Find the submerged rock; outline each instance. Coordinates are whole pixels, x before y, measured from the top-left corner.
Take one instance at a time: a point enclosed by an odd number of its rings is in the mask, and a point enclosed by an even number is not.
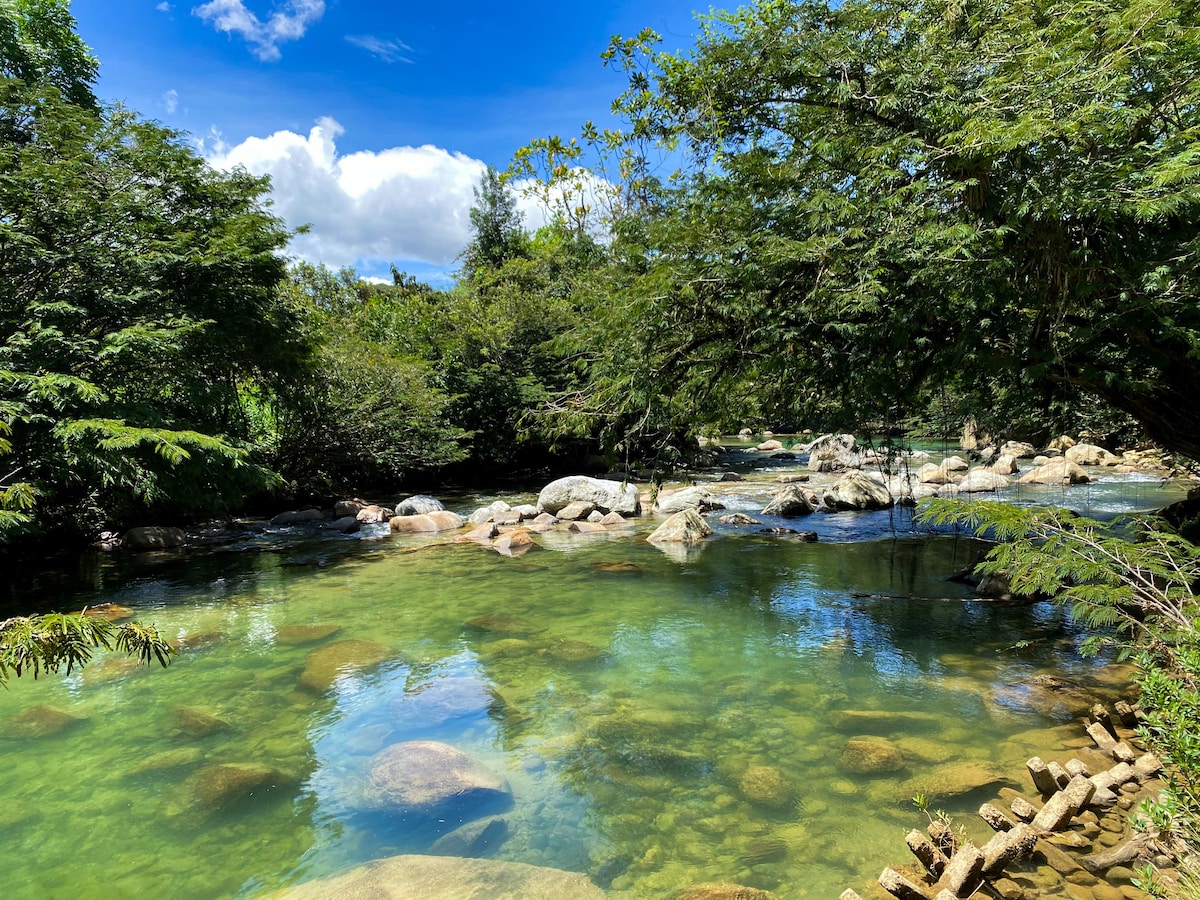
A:
[[[37,705],[6,719],[0,726],[0,737],[20,739],[37,739],[50,737],[62,733],[87,721],[84,717],[75,716],[59,708],[47,705]]]
[[[372,641],[348,638],[311,651],[306,658],[306,666],[300,680],[302,686],[316,693],[322,693],[329,689],[340,674],[368,669],[394,656],[393,651],[385,645]]]
[[[327,900],[331,898],[383,900],[554,900],[604,900],[606,895],[584,875],[522,863],[441,856],[407,855],[373,861],[337,876],[301,884],[270,895],[275,900]]]
[[[433,855],[460,857],[486,857],[495,852],[508,836],[508,826],[505,819],[498,817],[490,818],[465,824],[446,834],[433,843],[428,852]]]
[[[778,900],[778,896],[772,892],[736,884],[722,883],[705,883],[686,888],[670,895],[670,900]]]
[[[869,795],[877,802],[905,803],[918,794],[924,794],[930,802],[938,802],[966,795],[986,788],[994,790],[999,787],[1017,784],[1000,769],[988,764],[972,761],[956,761],[930,767],[901,782],[883,781],[876,782]]]
[[[192,815],[207,815],[243,803],[263,800],[277,791],[295,786],[298,779],[265,764],[238,763],[206,766],[191,775],[165,804],[163,811],[168,818],[175,819]]]
[[[389,746],[370,760],[362,804],[364,808],[415,816],[462,816],[474,818],[511,801],[511,791],[506,780],[461,751],[447,744],[435,741],[408,741]]]
[[[539,626],[524,618],[507,613],[493,613],[473,618],[465,623],[468,627],[481,631],[496,634],[521,635],[531,634],[542,629]]]
[[[229,722],[217,716],[197,708],[184,706],[176,708],[173,714],[173,729],[176,733],[188,737],[201,737],[230,729]]]
[[[276,629],[276,643],[288,645],[299,645],[321,641],[333,636],[341,631],[341,626],[333,624],[311,624],[307,625],[299,625],[281,626]]]
[[[738,778],[738,787],[743,796],[752,803],[775,809],[789,808],[794,799],[794,786],[784,773],[776,767],[767,765],[757,765],[749,768]]]
[[[505,704],[486,683],[472,677],[458,676],[438,679],[420,686],[389,705],[389,710],[403,728],[416,730],[429,728],[464,717],[482,715],[502,708]]]
[[[122,605],[109,602],[86,607],[79,611],[80,615],[104,619],[111,622],[119,622],[133,617],[135,613],[132,608]]]
[[[182,768],[189,768],[200,762],[203,757],[203,751],[197,747],[184,747],[157,753],[147,757],[129,770],[127,774],[134,776],[154,772],[159,772]]]
[[[539,652],[561,662],[572,664],[579,664],[593,662],[603,657],[605,652],[602,648],[588,642],[576,640],[558,640],[549,644]]]
[[[904,768],[906,764],[903,753],[896,745],[885,739],[876,737],[861,737],[847,741],[838,763],[842,769],[853,774],[873,775],[896,772]]]

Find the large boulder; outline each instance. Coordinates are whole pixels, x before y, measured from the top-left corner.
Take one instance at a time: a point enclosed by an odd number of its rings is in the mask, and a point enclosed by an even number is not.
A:
[[[1049,460],[1044,464],[1028,472],[1020,479],[1020,483],[1031,483],[1049,485],[1054,485],[1086,483],[1091,480],[1083,468],[1065,457],[1061,457]]]
[[[427,514],[399,515],[388,520],[391,533],[436,533],[461,528],[463,523],[461,517],[451,511],[439,510]]]
[[[355,517],[360,524],[378,524],[389,521],[393,514],[393,511],[387,508],[376,505],[369,505],[360,510]]]
[[[725,509],[724,504],[711,492],[702,486],[693,486],[658,496],[655,506],[659,512],[670,514],[678,512],[688,508],[702,511]]]
[[[639,515],[641,511],[638,487],[631,483],[581,476],[568,476],[556,480],[544,487],[538,497],[538,508],[544,512],[555,514],[572,502],[585,500],[604,513],[615,512],[625,515]]]
[[[1035,447],[1031,443],[1018,441],[1009,441],[1000,447],[999,451],[1001,455],[1007,455],[1017,458],[1031,458],[1035,456],[1037,452]]]
[[[922,484],[933,485],[943,485],[954,481],[949,469],[942,465],[931,463],[926,463],[919,468],[916,474],[918,482]]]
[[[136,551],[171,549],[183,546],[186,539],[185,533],[180,528],[155,526],[145,526],[131,529],[123,536],[122,545],[126,548]]]
[[[435,498],[425,495],[414,495],[403,500],[395,507],[395,516],[409,516],[430,514],[444,509],[443,504]]]
[[[672,515],[649,536],[648,540],[655,543],[662,542],[695,543],[713,534],[713,530],[694,508],[688,508]]]
[[[338,519],[349,516],[356,517],[360,511],[371,505],[367,501],[357,498],[341,500],[335,503],[333,509],[333,518]]]
[[[1109,451],[1096,445],[1080,443],[1066,449],[1064,455],[1067,460],[1082,466],[1115,466],[1120,464],[1121,459]]]
[[[788,484],[774,495],[772,499],[762,511],[762,515],[772,515],[788,518],[808,515],[814,512],[814,505],[807,491],[797,484]]]
[[[604,900],[606,894],[581,874],[522,863],[448,856],[404,855],[372,861],[336,876],[304,883],[270,895],[273,900],[324,900],[335,897],[344,900],[488,900]]]
[[[1017,461],[1018,457],[1008,453],[1002,453],[998,458],[987,467],[992,471],[998,474],[1005,475],[1012,475],[1019,472],[1019,467]]]
[[[997,491],[1006,488],[1011,484],[1008,477],[997,473],[986,467],[978,467],[969,472],[967,476],[955,485],[947,485],[942,490],[948,493],[957,491],[965,493]]]
[[[511,803],[511,790],[505,778],[456,748],[438,741],[418,740],[393,744],[371,757],[361,803],[363,808],[416,817],[475,818]]]
[[[312,508],[307,508],[300,510],[285,511],[272,518],[269,523],[272,526],[287,526],[322,521],[325,517],[325,513],[318,509]]]
[[[755,449],[762,452],[768,452],[779,451],[783,449],[783,444],[777,440],[772,439],[770,440],[766,440],[757,445]]]
[[[497,513],[509,512],[511,508],[509,504],[502,500],[496,500],[488,506],[477,508],[467,519],[468,523],[472,525],[480,525],[486,522],[493,521]]]
[[[822,499],[823,505],[832,510],[862,510],[890,508],[893,504],[893,498],[887,487],[877,480],[861,472],[855,471],[846,474],[827,489]]]

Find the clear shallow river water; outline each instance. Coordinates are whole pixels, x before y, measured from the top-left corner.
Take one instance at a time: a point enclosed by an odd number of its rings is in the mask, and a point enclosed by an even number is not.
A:
[[[1014,684],[1048,668],[1102,693],[1121,689],[1121,674],[1075,658],[1076,632],[1050,604],[1017,607],[966,600],[970,591],[946,578],[975,560],[980,548],[965,537],[912,535],[905,512],[811,516],[798,526],[822,533],[817,544],[726,530],[698,552],[674,560],[645,542],[646,527],[626,536],[554,536],[523,558],[509,560],[481,547],[389,538],[293,546],[284,535],[254,538],[239,552],[142,555],[98,571],[99,590],[76,590],[70,604],[121,603],[186,647],[169,670],[130,668],[123,659],[99,659],[82,674],[12,682],[0,696],[0,863],[6,898],[251,897],[379,857],[423,851],[460,824],[502,818],[488,833],[486,852],[494,857],[584,872],[616,897],[660,897],[699,881],[739,882],[793,896],[834,897],[847,886],[861,888],[903,855],[903,834],[921,821],[910,797],[922,791],[950,812],[970,813],[1007,781],[1024,788],[1023,761],[1073,740],[1069,709],[1037,710]],[[464,806],[430,819],[367,811],[362,799],[369,760],[386,746],[409,740],[445,741],[509,781],[513,800],[498,807]],[[1170,501],[1153,483],[1126,480],[1072,491],[1072,506],[1093,513]],[[904,756],[901,769],[876,775],[856,774],[842,759],[848,740],[865,735],[885,738]],[[45,706],[81,719],[49,737],[28,735],[52,719]],[[321,661],[331,648],[354,664],[336,672]],[[1030,637],[1040,641],[1024,654],[1003,651]],[[753,507],[757,486],[735,486]],[[979,791],[944,797],[974,783]]]

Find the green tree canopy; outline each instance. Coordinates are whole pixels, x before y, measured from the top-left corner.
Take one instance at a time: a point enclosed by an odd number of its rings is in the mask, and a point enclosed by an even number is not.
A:
[[[910,0],[761,0],[736,12],[704,16],[696,49],[679,54],[657,52],[652,35],[614,41],[608,59],[626,68],[631,84],[616,104],[631,123],[624,140],[640,159],[629,195],[644,198],[624,290],[616,330],[637,335],[620,349],[640,365],[642,381],[666,394],[721,384],[717,397],[740,386],[801,417],[823,410],[876,420],[906,413],[947,377],[1002,419],[1015,403],[1046,406],[1057,398],[1096,397],[1138,419],[1152,436],[1173,450],[1200,458],[1200,304],[1196,304],[1200,221],[1200,38],[1197,3],[1158,1],[923,3]],[[597,381],[591,400],[616,406],[639,391],[604,391],[612,377]],[[675,177],[656,181],[649,148],[680,168]]]
[[[11,430],[10,481],[33,486],[43,522],[68,522],[84,531],[111,519],[135,518],[155,502],[196,511],[248,484],[247,441],[253,436],[243,403],[247,395],[265,391],[296,368],[307,352],[290,312],[274,290],[286,267],[280,254],[289,234],[262,204],[267,182],[242,172],[214,172],[175,134],[120,109],[98,112],[67,103],[53,89],[0,80],[0,109],[25,111],[25,140],[0,142],[0,418]]]
[[[469,212],[473,236],[462,255],[465,272],[469,277],[482,269],[501,266],[506,261],[523,254],[527,240],[523,224],[523,216],[517,208],[516,198],[494,167],[488,166],[478,186],[473,189],[475,202]]]
[[[21,79],[29,85],[54,86],[67,101],[78,106],[95,109],[98,104],[92,89],[98,74],[98,61],[76,32],[69,0],[0,0],[0,77]]]

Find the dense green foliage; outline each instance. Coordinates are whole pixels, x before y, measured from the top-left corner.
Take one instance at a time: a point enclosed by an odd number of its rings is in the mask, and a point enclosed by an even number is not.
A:
[[[0,81],[0,107],[26,111],[25,140],[0,142],[0,408],[0,417],[11,431],[11,467],[37,491],[41,516],[98,527],[111,518],[129,520],[154,503],[185,511],[203,511],[214,499],[264,480],[249,461],[246,444],[252,437],[242,403],[244,393],[265,390],[296,366],[304,351],[293,318],[275,290],[285,268],[279,253],[289,234],[260,204],[265,182],[241,172],[222,174],[209,169],[176,135],[117,108],[99,113],[64,102],[56,91]]]
[[[602,151],[622,147],[635,159],[621,165],[630,224],[616,227],[617,237],[630,241],[623,306],[612,328],[638,334],[640,377],[666,394],[696,395],[713,384],[710,402],[690,413],[715,422],[739,388],[778,424],[842,418],[843,423],[894,422],[934,403],[947,384],[972,404],[984,427],[1054,416],[1056,402],[1105,404],[1134,416],[1160,443],[1193,457],[1200,456],[1200,374],[1195,273],[1200,240],[1200,167],[1196,163],[1200,105],[1200,40],[1196,4],[1133,0],[1110,2],[935,3],[763,0],[752,5],[703,17],[696,48],[678,55],[655,51],[653,34],[614,42],[607,57],[629,73],[629,87],[615,105],[630,121],[626,134],[593,136]],[[615,389],[614,364],[604,361],[589,382],[588,409],[628,416],[639,392]],[[678,170],[666,180],[653,175],[664,165]]]
[[[98,103],[91,89],[98,75],[98,61],[75,31],[75,23],[69,9],[69,0],[0,0],[0,78],[20,79],[28,85],[53,86],[69,102],[77,106],[95,109]]]

